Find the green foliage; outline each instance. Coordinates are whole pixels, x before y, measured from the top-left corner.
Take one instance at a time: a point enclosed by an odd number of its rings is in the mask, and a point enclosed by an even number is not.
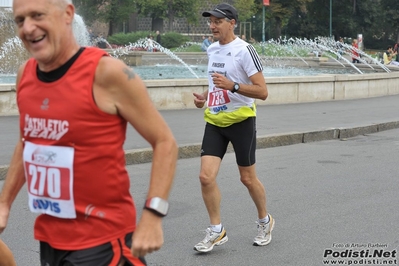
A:
[[[110,22],[108,21],[118,22],[122,21],[127,20],[130,14],[136,10],[135,0],[73,0],[74,4],[76,8],[76,13],[82,16],[87,24],[90,25],[95,21]]]
[[[113,23],[117,23],[125,21],[129,18],[129,15],[135,11],[135,1],[133,0],[109,0],[107,6],[106,4],[103,8],[105,16],[108,21],[112,21]]]
[[[175,32],[169,32],[163,35],[162,36],[162,46],[169,49],[178,47],[184,44],[189,41],[189,39],[188,37]]]
[[[364,38],[364,45],[366,49],[377,49],[386,50],[386,44],[393,45],[399,38],[399,0],[364,0],[360,1],[316,0],[271,0],[270,6],[266,7],[266,14],[265,18],[267,39],[273,38],[276,39],[282,36],[306,38],[312,39],[318,36],[328,36],[330,23],[330,3],[332,3],[332,33],[336,40],[340,37],[356,38],[358,34],[362,34]],[[254,21],[254,32],[260,41],[260,37],[259,30],[261,29],[262,5],[260,0],[258,8]]]
[[[136,0],[137,5],[140,15],[147,16],[154,18],[159,18],[168,19],[172,22],[175,17],[182,18],[186,18],[189,23],[197,24],[199,18],[198,14],[202,1],[194,0],[150,0],[152,1],[144,0]],[[169,31],[173,31],[173,23],[169,23]]]
[[[149,34],[150,36],[150,32],[146,31],[136,31],[138,32],[126,33],[128,34],[122,33],[117,33],[113,35],[108,37],[107,40],[110,44],[121,45],[129,45],[130,43],[134,43],[141,39],[146,38]]]
[[[234,6],[236,8],[239,15],[238,20],[241,22],[245,21],[250,18],[251,18],[254,13],[255,13],[256,7],[255,0],[236,0]]]
[[[330,1],[332,5],[332,33],[337,40],[339,36],[354,38],[359,34],[363,34],[365,48],[385,50],[387,45],[392,45],[399,40],[399,0],[331,0],[271,0],[270,5],[265,8],[266,12],[264,19],[262,13],[263,5],[261,0],[150,0],[73,0],[76,7],[76,13],[82,16],[86,24],[90,26],[93,21],[106,22],[110,27],[109,35],[121,29],[121,24],[126,22],[131,14],[136,12],[143,17],[151,17],[155,21],[164,19],[170,25],[163,30],[172,32],[174,18],[184,18],[192,25],[201,19],[200,12],[205,8],[213,7],[222,2],[232,3],[239,12],[239,22],[252,21],[252,37],[259,41],[263,38],[262,20],[265,20],[265,40],[272,39],[277,39],[282,36],[314,39],[316,36],[329,36],[330,12]],[[185,42],[180,39],[184,36],[170,37],[166,34],[162,38],[162,44],[166,47],[178,47]],[[117,36],[111,42],[120,43],[134,42],[148,35],[149,31],[136,37],[137,32],[131,36]],[[156,25],[157,30],[162,26]]]
[[[306,10],[306,4],[314,0],[272,0],[269,5],[266,9],[269,27],[274,31],[270,37],[277,39],[277,38],[281,37],[282,33],[295,13],[296,11],[301,10]],[[263,1],[259,2],[258,6],[260,13],[263,7]]]
[[[85,22],[87,25],[91,25],[95,20],[104,21],[105,21],[100,14],[99,8],[103,3],[103,1],[99,0],[73,0],[76,9],[75,12],[84,18]]]

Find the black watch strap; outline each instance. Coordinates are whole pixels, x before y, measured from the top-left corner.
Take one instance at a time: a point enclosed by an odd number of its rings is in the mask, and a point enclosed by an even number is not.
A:
[[[232,90],[230,91],[233,93],[237,92],[240,88],[240,85],[236,82],[234,82],[234,85]]]

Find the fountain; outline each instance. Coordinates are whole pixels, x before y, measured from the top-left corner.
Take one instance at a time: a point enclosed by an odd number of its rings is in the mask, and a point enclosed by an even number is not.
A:
[[[337,43],[329,38],[320,37],[314,40],[300,39],[296,38],[273,40],[267,42],[254,44],[259,53],[264,66],[264,73],[269,91],[268,100],[257,104],[273,104],[350,99],[399,94],[399,72],[397,67],[385,66],[360,50],[362,64],[353,64],[343,56],[340,61],[335,59],[338,55]],[[123,47],[113,48],[108,43],[108,51],[111,56],[117,57],[126,62],[134,58],[131,64],[146,83],[150,96],[159,110],[193,108],[192,93],[204,91],[208,89],[207,70],[207,58],[205,53],[201,52],[197,53],[173,52],[154,42],[158,52],[136,51],[146,47],[145,40],[143,39]],[[15,37],[14,24],[10,16],[0,12],[0,16],[2,43],[0,47],[0,78],[0,103],[0,114],[17,114],[15,99],[15,73],[17,68],[28,56],[19,38]],[[91,45],[88,32],[81,17],[76,15],[73,27],[74,33],[80,45],[85,46]],[[345,45],[346,56],[350,57],[351,46]],[[187,45],[201,45],[194,42]],[[321,56],[313,56],[315,51]]]

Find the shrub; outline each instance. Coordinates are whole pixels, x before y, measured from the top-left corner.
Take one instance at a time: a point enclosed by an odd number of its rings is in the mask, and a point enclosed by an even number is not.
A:
[[[169,32],[162,35],[162,46],[169,49],[178,47],[184,44],[189,41],[189,39],[188,37],[175,32]]]
[[[137,31],[139,32],[123,33],[117,33],[113,35],[108,37],[107,40],[110,44],[115,45],[125,46],[131,44],[129,43],[134,43],[141,39],[146,38],[149,34],[150,36],[150,32],[146,31]]]

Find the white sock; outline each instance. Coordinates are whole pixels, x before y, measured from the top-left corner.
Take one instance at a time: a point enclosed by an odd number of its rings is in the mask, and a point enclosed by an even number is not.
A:
[[[217,225],[210,225],[211,230],[214,232],[220,233],[222,230],[222,225],[221,223]]]
[[[270,220],[269,215],[266,215],[266,217],[261,219],[258,219],[258,222],[261,223],[265,224],[269,223]]]

